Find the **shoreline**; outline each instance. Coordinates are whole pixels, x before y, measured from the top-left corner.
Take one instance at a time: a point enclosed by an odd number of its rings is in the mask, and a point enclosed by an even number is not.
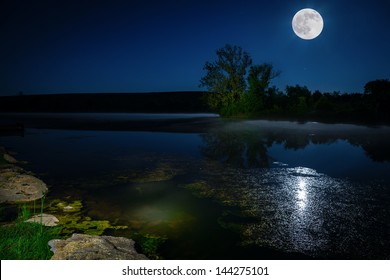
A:
[[[352,125],[368,127],[390,127],[390,124],[385,122],[334,120],[328,119],[288,117],[266,117],[258,118],[236,117],[220,117],[216,114],[203,113],[195,114],[188,114],[184,113],[178,114],[150,113],[91,113],[86,112],[82,113],[0,113],[0,127],[18,127],[40,129],[86,130],[105,131],[134,131],[157,132],[180,133],[205,133],[218,127],[223,123],[232,123],[242,121],[265,121],[286,122],[299,124],[316,123],[330,125]],[[24,135],[19,131],[12,131],[2,135]]]
[[[48,191],[47,185],[33,174],[32,172],[25,170],[21,167],[19,165],[24,163],[15,159],[4,147],[0,146],[0,155],[1,159],[0,164],[0,203],[8,203],[14,204],[31,202],[42,198]]]
[[[50,228],[52,227],[61,229],[62,227],[59,220],[56,216],[43,212],[43,200],[48,191],[46,184],[32,174],[17,165],[24,162],[17,161],[4,147],[0,146],[0,205],[3,207],[13,207],[24,204],[23,208],[16,218],[3,220],[3,216],[0,226],[1,236],[5,236],[0,241],[13,244],[12,238],[16,238],[19,243],[22,238],[28,247],[28,243],[39,244],[43,247],[35,248],[44,252],[42,256],[34,258],[38,260],[45,255],[44,260],[50,256],[50,260],[149,260],[144,254],[138,253],[134,246],[136,242],[129,238],[90,234],[80,234],[74,233],[69,237],[65,239],[63,233],[58,233],[50,237],[56,239],[45,239],[51,235]],[[35,201],[40,199],[41,199],[41,213],[34,216],[27,209],[27,204],[34,202],[34,215],[35,213]],[[6,245],[2,250],[2,259],[15,258],[13,245]],[[30,259],[22,254],[15,259]],[[32,232],[26,234],[24,230],[29,230]],[[49,252],[47,245],[52,253],[51,258]],[[28,228],[27,224],[32,224]]]
[[[190,133],[201,133],[206,132],[211,128],[215,127],[223,120],[216,116],[202,116],[203,114],[198,117],[190,115],[189,117],[183,117],[180,113],[178,118],[157,118],[153,119],[141,118],[136,119],[126,118],[109,119],[92,117],[101,114],[106,114],[106,113],[19,113],[0,113],[1,123],[8,124],[23,124],[24,128],[51,129],[82,130],[97,130],[120,131],[146,131],[167,132]],[[121,114],[114,113],[116,117]],[[113,113],[107,113],[112,116]],[[92,115],[88,118],[88,114]]]

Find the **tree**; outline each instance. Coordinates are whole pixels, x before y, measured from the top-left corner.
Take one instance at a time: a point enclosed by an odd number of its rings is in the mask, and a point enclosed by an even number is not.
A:
[[[371,107],[370,110],[373,115],[377,118],[382,119],[390,119],[390,113],[388,109],[390,105],[390,81],[386,79],[378,80],[367,82],[364,88],[366,106]]]
[[[276,77],[280,75],[280,71],[274,71],[272,65],[267,63],[263,63],[265,64],[251,66],[249,71],[248,80],[248,102],[251,111],[259,111],[264,109],[265,101],[265,97],[269,88],[270,81]]]
[[[280,75],[280,71],[274,71],[272,65],[267,63],[263,63],[265,64],[251,66],[250,69],[248,77],[248,81],[249,87],[248,92],[263,93],[265,93],[266,90],[269,86],[271,80]]]
[[[241,47],[226,44],[224,47],[217,50],[217,60],[213,62],[206,62],[204,68],[206,75],[200,79],[200,87],[206,87],[209,93],[207,96],[207,103],[212,109],[220,111],[223,108],[240,102],[245,91],[246,87],[246,75],[248,67],[252,64],[252,60],[247,52],[243,51]]]
[[[367,82],[364,87],[364,93],[366,94],[370,94],[378,96],[380,95],[389,94],[390,96],[390,81],[387,79],[380,79],[382,80],[378,80]]]
[[[300,115],[306,113],[308,109],[307,102],[310,98],[311,94],[310,90],[305,86],[301,87],[303,86],[295,85],[297,86],[286,86],[286,90],[287,96],[289,100],[290,106],[290,110],[295,113],[300,114]]]

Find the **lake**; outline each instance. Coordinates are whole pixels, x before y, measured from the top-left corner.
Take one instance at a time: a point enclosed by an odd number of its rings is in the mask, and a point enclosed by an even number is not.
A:
[[[389,259],[390,252],[390,126],[366,126],[347,124],[301,123],[285,121],[251,120],[224,120],[209,114],[30,114],[1,114],[1,119],[22,122],[26,127],[24,136],[0,136],[0,144],[16,154],[16,159],[29,162],[22,167],[32,171],[49,185],[49,192],[45,200],[45,211],[60,215],[69,220],[64,233],[101,231],[99,233],[132,238],[141,243],[146,240],[155,246],[150,255],[166,259]],[[64,214],[62,205],[74,206],[75,212]]]

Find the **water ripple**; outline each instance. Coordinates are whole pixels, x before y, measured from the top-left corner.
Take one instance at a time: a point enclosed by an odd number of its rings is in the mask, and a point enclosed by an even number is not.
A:
[[[389,207],[385,201],[389,198],[389,192],[386,187],[380,184],[364,185],[343,179],[333,178],[306,167],[262,169],[230,169],[225,167],[213,181],[214,187],[211,187],[216,197],[222,197],[232,205],[240,206],[242,216],[255,217],[255,222],[240,224],[243,237],[243,243],[275,248],[279,250],[304,253],[313,257],[326,258],[389,258],[389,225],[385,222],[390,213]]]

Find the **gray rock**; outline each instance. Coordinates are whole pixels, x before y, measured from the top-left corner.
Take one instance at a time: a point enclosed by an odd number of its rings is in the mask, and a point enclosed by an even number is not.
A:
[[[48,214],[43,213],[42,216],[42,220],[40,214],[36,215],[25,221],[26,222],[42,223],[43,225],[51,227],[57,226],[57,225],[59,221],[55,216]]]
[[[9,163],[16,164],[14,163],[18,163],[18,162],[15,158],[10,155],[6,153],[5,152],[3,156],[4,160],[5,160]]]
[[[48,189],[45,183],[39,179],[31,175],[23,174],[12,176],[1,181],[0,188],[0,203],[5,202],[23,202],[36,200],[41,198],[48,190]]]
[[[71,237],[65,240],[52,240],[48,243],[54,253],[51,259],[54,260],[146,260],[147,258],[145,255],[137,253],[134,247],[134,241],[123,237],[101,236],[94,236],[83,234],[73,234]]]

